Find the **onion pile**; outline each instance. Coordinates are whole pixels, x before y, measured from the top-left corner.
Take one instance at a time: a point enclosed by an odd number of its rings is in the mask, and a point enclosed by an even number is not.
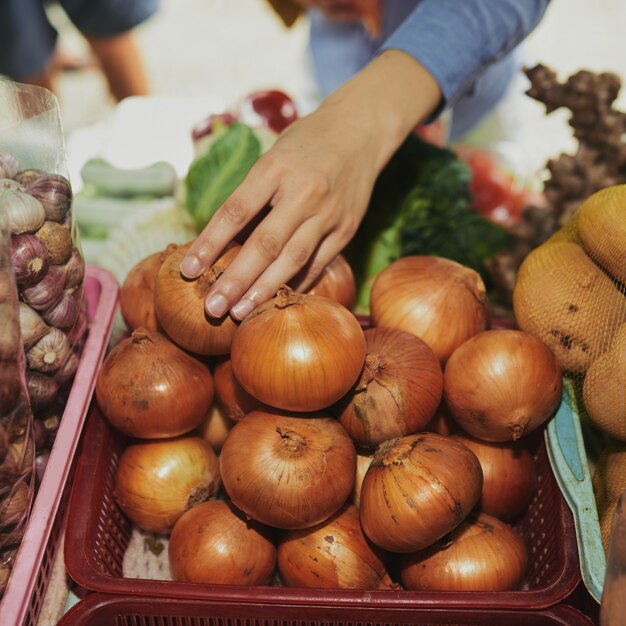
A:
[[[285,286],[238,324],[228,316],[212,321],[203,310],[209,288],[237,254],[240,245],[231,245],[211,268],[196,280],[183,279],[178,267],[190,243],[169,252],[145,258],[125,284],[145,301],[127,306],[127,325],[145,319],[152,329],[138,328],[109,354],[98,377],[95,393],[103,413],[118,430],[144,440],[128,446],[117,469],[115,499],[134,524],[152,532],[170,533],[169,558],[174,580],[219,584],[267,585],[276,572],[285,586],[339,589],[513,589],[522,584],[528,558],[523,540],[508,523],[523,516],[536,489],[535,463],[525,442],[512,442],[541,426],[560,398],[560,374],[548,349],[520,331],[487,331],[485,288],[476,272],[446,259],[419,256],[402,259],[380,274],[372,291],[372,326],[366,330],[351,312],[354,278],[340,256],[307,294]],[[466,578],[467,558],[476,559],[478,572],[491,557],[498,574]],[[166,487],[160,483],[166,465],[179,468]],[[431,579],[419,563],[433,562]],[[449,555],[452,568],[436,569]],[[171,449],[177,463],[164,460]]]

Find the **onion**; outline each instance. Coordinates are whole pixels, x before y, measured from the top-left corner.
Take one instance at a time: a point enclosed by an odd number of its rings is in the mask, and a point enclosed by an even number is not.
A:
[[[224,410],[229,419],[236,421],[241,420],[247,414],[256,410],[267,411],[271,411],[271,407],[261,402],[245,391],[234,376],[232,370],[232,364],[229,358],[218,363],[214,370],[214,379],[216,398],[217,401]]]
[[[365,365],[360,378],[350,393],[341,400],[336,408],[339,420],[357,444],[374,449],[383,441],[415,433],[423,429],[433,416],[440,403],[443,389],[443,376],[439,362],[426,343],[411,333],[392,328],[373,328],[365,331],[366,347]]]
[[[113,495],[120,508],[138,527],[150,532],[169,533],[178,519],[187,509],[217,494],[220,484],[218,459],[208,442],[198,437],[180,437],[166,440],[143,442],[131,445],[124,450],[117,467]]]
[[[352,270],[345,258],[341,255],[337,255],[325,268],[312,286],[306,292],[310,294],[326,297],[335,300],[351,311],[356,301],[356,284]]]
[[[560,402],[562,389],[562,378],[559,364],[555,356],[547,346],[538,339],[522,331],[514,330],[488,330],[472,338],[455,351],[445,367],[444,376],[444,398],[452,416],[462,429],[475,437],[488,441],[508,441],[518,439],[542,425],[552,414]]]
[[[131,336],[119,342],[106,358],[98,374],[96,385],[96,397],[103,414],[113,426],[130,436],[144,438],[162,438],[175,436],[188,432],[198,426],[205,417],[213,400],[213,385],[210,372],[206,365],[184,352],[161,335],[137,328]]]
[[[119,301],[121,314],[127,327],[132,331],[140,327],[156,332],[159,328],[155,310],[155,299],[154,294],[157,275],[165,259],[178,248],[176,244],[169,244],[165,249],[148,256],[137,263],[128,273],[120,289]]]
[[[227,416],[221,407],[216,403],[214,403],[204,421],[199,428],[199,435],[207,441],[216,452],[220,450],[230,430],[234,424]]]
[[[505,521],[514,519],[524,512],[536,490],[537,482],[535,463],[529,449],[520,442],[484,442],[464,433],[459,432],[450,437],[466,446],[476,455],[480,463],[483,475],[483,484],[479,507],[481,511]]]
[[[260,524],[252,520],[247,520],[230,503],[220,500],[214,500],[197,505],[183,515],[176,524],[171,534],[168,549],[170,567],[174,580],[181,581],[217,584],[260,585],[269,584],[274,572],[276,560],[276,549],[269,537],[269,531]]]
[[[355,481],[351,497],[353,504],[358,507],[360,506],[360,499],[363,480],[374,456],[369,454],[358,453],[357,456],[356,472]]]
[[[228,314],[219,319],[207,316],[204,309],[204,301],[211,287],[236,256],[241,246],[235,243],[207,270],[198,278],[191,280],[183,277],[180,271],[180,263],[191,246],[190,242],[179,247],[165,259],[158,273],[155,288],[155,306],[158,321],[168,336],[180,346],[192,352],[205,355],[221,355],[228,354],[237,325]]]
[[[311,528],[300,530],[285,531],[278,544],[278,569],[283,583],[288,587],[339,589],[391,589],[397,587],[392,582],[386,570],[383,552],[371,547],[364,535],[360,526],[358,510],[354,505],[345,505],[331,518]]]
[[[319,523],[333,514],[345,503],[351,492],[355,478],[356,454],[353,443],[341,425],[331,417],[298,417],[258,411],[251,413],[233,427],[221,449],[220,468],[224,486],[233,503],[251,517],[268,525],[286,529],[305,528]]]
[[[478,501],[482,486],[482,473],[478,459],[468,448],[453,440],[431,433],[422,433],[384,442],[377,450],[363,481],[360,504],[360,517],[364,532],[374,544],[393,552],[410,552],[427,547],[452,530],[467,516]]]
[[[384,326],[398,328],[415,334],[429,345],[443,365],[455,349],[465,341],[487,327],[487,302],[485,286],[479,274],[473,270],[449,259],[432,256],[407,256],[399,259],[380,272],[373,283],[370,298],[370,310],[374,326]]]
[[[276,297],[256,308],[240,325],[233,340],[231,351],[232,368],[236,378],[246,391],[259,400],[271,406],[292,411],[315,411],[330,406],[348,392],[360,374],[365,359],[365,338],[358,321],[346,308],[334,301],[320,296],[294,293],[289,287],[282,286]]]
[[[454,419],[450,415],[444,401],[442,401],[434,416],[429,423],[422,430],[436,433],[443,436],[448,436],[460,430]]]
[[[400,567],[402,582],[408,589],[430,591],[504,591],[517,589],[520,585],[528,565],[528,554],[523,541],[510,526],[491,516],[481,513],[471,517],[460,525],[443,541],[423,551],[402,556]]]

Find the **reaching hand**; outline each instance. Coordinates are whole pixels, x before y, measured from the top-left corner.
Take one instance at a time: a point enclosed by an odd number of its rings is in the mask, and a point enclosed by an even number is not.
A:
[[[390,50],[380,55],[354,78],[332,95],[313,113],[286,128],[271,149],[257,161],[241,184],[218,210],[193,244],[181,265],[181,271],[187,278],[195,278],[214,263],[226,246],[254,219],[261,219],[252,230],[236,258],[214,284],[205,301],[205,309],[210,316],[220,318],[229,311],[234,318],[243,319],[257,306],[274,296],[279,286],[297,276],[297,289],[306,290],[324,268],[349,242],[363,217],[378,173],[415,124],[435,108],[442,94],[431,75],[413,58],[400,51]]]

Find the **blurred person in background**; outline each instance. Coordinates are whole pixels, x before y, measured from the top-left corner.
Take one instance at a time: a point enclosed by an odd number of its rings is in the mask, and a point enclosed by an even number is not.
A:
[[[58,4],[89,43],[95,59],[106,77],[111,94],[118,101],[130,96],[146,95],[149,90],[141,56],[135,40],[134,29],[157,11],[159,0],[59,0]],[[58,34],[48,17],[45,5],[52,4],[43,0],[0,0],[0,73],[15,81],[44,87],[54,92],[56,79],[61,71],[68,69],[79,69],[85,64],[70,56],[58,46]]]
[[[292,124],[281,134],[272,149],[262,156],[198,237],[180,266],[184,275],[193,279],[211,265],[235,236],[268,205],[271,209],[251,233],[239,254],[215,284],[205,300],[205,311],[214,318],[229,312],[236,319],[244,319],[255,307],[273,297],[279,285],[298,275],[297,289],[305,290],[354,235],[366,211],[375,180],[389,158],[418,124],[436,120],[444,110],[453,110],[452,135],[460,135],[476,125],[501,99],[518,68],[514,50],[540,21],[550,0],[297,0],[294,12],[294,1],[269,0],[276,9],[290,20],[300,7],[308,9],[310,20],[310,50],[319,87],[325,98],[314,112]]]
[[[375,181],[385,164],[417,125],[437,119],[444,110],[453,110],[452,135],[463,133],[480,121],[503,96],[517,68],[513,51],[540,21],[550,0],[297,0],[269,0],[290,21],[301,7],[310,10],[310,49],[319,86],[326,97],[315,111],[284,129],[274,146],[254,164],[243,182],[223,204],[193,244],[180,266],[184,276],[195,278],[211,265],[235,236],[267,206],[271,208],[250,234],[240,253],[219,278],[205,299],[206,314],[218,318],[229,312],[236,319],[243,319],[257,306],[274,296],[279,285],[299,276],[294,288],[305,291],[328,263],[345,247],[356,231],[366,211]]]

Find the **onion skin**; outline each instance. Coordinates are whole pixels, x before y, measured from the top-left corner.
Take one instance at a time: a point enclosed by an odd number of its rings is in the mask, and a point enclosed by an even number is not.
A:
[[[231,357],[233,371],[238,381],[247,392],[265,404],[288,411],[316,411],[330,406],[349,391],[361,372],[365,357],[365,338],[359,323],[347,309],[333,300],[313,295],[295,293],[287,287],[282,287],[275,298],[259,306],[239,326],[232,342]]]
[[[115,428],[128,435],[140,438],[166,438],[189,432],[200,424],[207,414],[213,400],[214,390],[210,370],[202,363],[180,349],[163,336],[143,329],[136,329],[131,336],[119,342],[106,358],[100,369],[96,382],[96,396],[98,404],[104,415]]]
[[[363,480],[372,460],[372,454],[364,454],[360,452],[357,452],[357,460],[355,482],[352,493],[351,498],[352,503],[358,508],[360,505],[360,499]]]
[[[113,496],[119,507],[136,525],[146,531],[164,534],[171,531],[175,523],[185,511],[203,501],[216,495],[220,487],[219,462],[215,453],[208,442],[199,437],[181,437],[173,439],[143,442],[131,445],[124,450],[117,467]]]
[[[337,255],[325,268],[313,285],[307,291],[307,293],[333,299],[351,311],[354,306],[356,301],[356,284],[353,272],[346,259],[341,255]]]
[[[188,582],[215,584],[256,585],[269,585],[274,572],[276,560],[276,549],[269,537],[268,529],[253,520],[247,520],[229,503],[219,499],[199,504],[188,511],[178,520],[171,534],[168,549],[170,567],[174,580]]]
[[[399,259],[380,272],[373,283],[370,298],[370,309],[373,325],[397,328],[413,333],[427,343],[443,365],[455,349],[465,341],[487,327],[488,311],[485,285],[477,272],[452,260],[433,256],[408,256]]]
[[[216,400],[224,410],[229,419],[236,421],[240,421],[249,413],[256,410],[265,411],[271,411],[272,408],[253,397],[239,384],[232,371],[232,364],[229,358],[218,363],[214,370],[213,377],[215,386]]]
[[[191,246],[191,241],[178,248],[165,259],[158,273],[155,288],[155,307],[158,321],[167,335],[176,343],[187,350],[201,355],[225,355],[229,353],[231,344],[237,325],[228,314],[219,319],[207,316],[204,309],[204,301],[211,287],[236,256],[241,247],[238,243],[231,245],[214,264],[199,277],[193,280],[184,278],[180,271],[180,263]]]
[[[177,244],[170,244],[162,251],[157,252],[139,261],[128,273],[120,289],[119,299],[121,315],[127,327],[132,331],[140,327],[155,332],[160,331],[155,309],[155,286],[158,273],[165,259],[176,250]]]
[[[416,433],[424,428],[432,418],[440,403],[443,389],[443,374],[437,358],[425,342],[410,333],[396,329],[382,327],[365,330],[366,348],[365,365],[360,378],[350,393],[339,402],[337,407],[338,419],[357,444],[373,450],[384,441]]]
[[[484,442],[462,432],[457,432],[450,437],[472,450],[480,462],[483,476],[483,487],[478,506],[481,511],[504,521],[514,520],[524,512],[536,491],[537,483],[537,474],[534,460],[528,448],[521,442]]]
[[[360,525],[358,510],[354,505],[345,505],[331,518],[309,529],[285,531],[280,539],[278,547],[278,569],[283,583],[288,587],[338,589],[391,589],[396,587],[387,573],[382,551],[372,548],[365,537]]]
[[[331,417],[301,417],[256,411],[249,414],[232,428],[223,445],[220,457],[220,468],[224,486],[233,503],[251,517],[270,526],[286,529],[308,528],[322,522],[333,514],[346,502],[352,491],[356,469],[356,453],[353,442],[340,424]]]
[[[553,414],[560,402],[562,390],[562,376],[560,366],[554,353],[540,340],[522,331],[514,330],[490,330],[473,337],[456,350],[449,360],[444,371],[444,398],[450,413],[461,429],[479,439],[496,442],[516,440],[538,428]]]
[[[373,543],[387,551],[404,553],[422,549],[430,545],[449,532],[464,520],[478,501],[482,487],[482,473],[478,459],[468,448],[453,440],[431,433],[422,433],[384,442],[377,450],[363,481],[360,504],[360,518],[364,532]]]
[[[435,545],[423,551],[402,556],[400,565],[401,577],[404,586],[412,590],[429,591],[506,591],[516,589],[520,586],[528,565],[528,554],[522,538],[508,525],[494,517],[481,513],[467,519],[451,533],[441,545]]]

